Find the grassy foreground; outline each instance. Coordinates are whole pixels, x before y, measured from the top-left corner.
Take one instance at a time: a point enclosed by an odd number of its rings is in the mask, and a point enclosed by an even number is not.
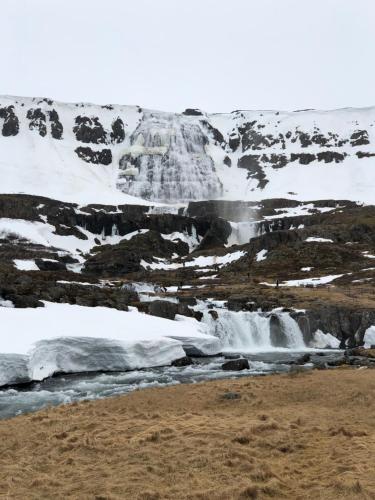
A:
[[[144,499],[260,499],[264,498],[313,499],[375,499],[375,371],[368,369],[336,369],[336,370],[229,380],[138,391],[123,397],[63,406],[0,422],[0,498],[14,499]]]

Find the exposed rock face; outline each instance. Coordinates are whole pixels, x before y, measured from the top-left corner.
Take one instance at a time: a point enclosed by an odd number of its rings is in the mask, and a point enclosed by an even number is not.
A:
[[[3,119],[2,134],[4,137],[15,136],[19,133],[19,120],[14,111],[14,106],[11,105],[6,107],[0,108],[0,119]]]
[[[99,276],[119,276],[134,272],[141,270],[141,260],[152,261],[154,257],[167,258],[171,258],[173,254],[183,255],[188,253],[189,250],[188,245],[182,242],[176,243],[162,238],[158,232],[154,231],[148,231],[147,233],[134,236],[131,240],[124,240],[120,243],[116,245],[101,246],[96,248],[97,252],[92,256],[88,258],[85,264],[85,272]]]
[[[228,238],[232,232],[230,224],[226,220],[218,218],[213,218],[210,225],[209,229],[205,233],[203,238],[199,245],[198,250],[206,250],[218,247],[223,246],[227,243]],[[206,220],[204,219],[202,222],[205,224]],[[200,221],[198,219],[198,225]]]
[[[307,311],[305,317],[306,327],[306,335],[309,336],[318,329],[325,333],[330,333],[340,340],[342,348],[349,347],[353,347],[357,345],[363,345],[363,339],[365,331],[372,325],[375,324],[375,310],[365,310],[351,309],[340,307],[326,307],[322,306],[321,308]],[[297,322],[301,323],[301,319]]]
[[[51,126],[51,134],[54,139],[58,139],[58,140],[62,139],[63,131],[63,126],[61,122],[60,121],[58,113],[53,109],[49,111],[48,112],[49,118]]]
[[[75,134],[77,141],[94,144],[106,144],[107,140],[106,133],[98,117],[93,117],[81,116],[77,116],[75,121],[76,125],[74,126],[73,130]]]
[[[307,165],[316,160],[316,156],[315,154],[307,153],[292,153],[290,157],[290,161],[292,162],[297,161],[301,164],[303,165]]]
[[[352,147],[353,146],[359,146],[366,145],[370,144],[368,133],[366,130],[357,130],[352,134],[350,138]]]
[[[115,308],[121,310],[127,310],[128,304],[137,301],[139,296],[134,292],[115,288],[110,289],[87,285],[85,286],[68,282],[58,283],[59,280],[72,279],[68,272],[47,272],[30,274],[18,272],[11,270],[7,274],[1,273],[2,278],[2,283],[0,286],[0,294],[3,298],[12,302],[16,308],[33,307],[44,307],[43,301],[57,302],[81,305],[90,307],[101,306]],[[5,282],[4,278],[8,278]]]
[[[176,314],[179,314],[191,317],[193,317],[194,313],[186,304],[174,303],[167,301],[160,300],[156,300],[149,303],[148,308],[148,313],[155,316],[161,317],[172,320],[175,319]]]
[[[46,115],[45,114],[40,108],[35,108],[37,109],[29,109],[27,113],[27,117],[30,121],[29,126],[30,130],[36,130],[38,131],[40,136],[45,137],[47,133],[46,119]]]
[[[118,144],[123,142],[125,138],[125,133],[124,124],[121,118],[117,117],[112,124],[111,141],[114,144]]]
[[[97,151],[92,149],[88,147],[79,147],[74,151],[77,153],[78,157],[82,159],[86,162],[98,165],[98,164],[103,165],[110,165],[112,162],[112,153],[110,149],[105,149]]]
[[[199,109],[189,108],[187,108],[183,113],[184,115],[191,116],[202,116],[203,114]]]
[[[258,187],[263,190],[268,181],[265,174],[263,169],[259,162],[260,158],[260,155],[246,155],[241,157],[238,161],[238,168],[243,168],[248,170],[248,178],[253,178],[258,180]]]

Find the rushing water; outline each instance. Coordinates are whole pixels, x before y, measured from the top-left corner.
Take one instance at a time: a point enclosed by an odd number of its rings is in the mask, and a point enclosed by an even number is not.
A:
[[[163,367],[125,372],[60,375],[37,383],[0,390],[0,418],[8,418],[20,414],[35,411],[44,407],[68,403],[85,399],[89,400],[125,394],[137,389],[166,386],[184,383],[192,383],[229,377],[229,378],[272,373],[279,373],[288,371],[290,367],[288,363],[299,357],[301,353],[284,351],[245,355],[249,359],[250,369],[239,372],[230,372],[222,370],[222,364],[227,360],[222,356],[194,359],[195,364],[184,367]]]
[[[224,350],[232,350],[244,352],[271,351],[281,347],[296,350],[302,350],[307,348],[301,331],[296,321],[287,313],[280,312],[271,314],[254,312],[242,311],[236,312],[225,309],[216,309],[214,317],[210,313],[205,304],[202,308],[203,315],[203,320],[208,326],[210,334],[219,338]],[[277,329],[274,337],[272,334],[272,328]]]
[[[222,350],[230,359],[234,353],[246,357],[249,361],[250,369],[241,371],[226,371],[221,368],[226,359],[224,355],[194,358],[194,364],[184,367],[175,367],[169,366],[124,372],[88,373],[61,375],[37,382],[0,389],[0,418],[6,418],[40,409],[46,406],[51,406],[86,399],[95,399],[124,394],[137,389],[183,383],[191,383],[228,377],[236,377],[288,371],[292,363],[304,353],[316,351],[313,345],[307,346],[304,341],[302,333],[297,323],[288,313],[280,312],[264,313],[243,311],[235,312],[223,308],[221,302],[199,302],[196,308],[203,312],[202,322],[207,326],[207,332],[219,339]],[[215,306],[215,312],[209,308]]]

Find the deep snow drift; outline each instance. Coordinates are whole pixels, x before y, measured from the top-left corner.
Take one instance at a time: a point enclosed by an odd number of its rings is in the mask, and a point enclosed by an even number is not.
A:
[[[226,114],[207,114],[199,112],[176,114],[145,110],[136,106],[100,106],[89,104],[66,104],[46,99],[34,98],[0,97],[0,160],[1,192],[41,195],[60,200],[80,203],[129,204],[150,203],[144,200],[179,202],[189,199],[211,199],[216,198],[249,200],[282,197],[301,199],[350,199],[369,203],[373,202],[375,186],[374,162],[375,122],[375,108],[293,112],[261,111],[237,111]]]
[[[10,384],[30,380],[41,380],[58,372],[115,371],[122,371],[140,368],[169,365],[173,361],[185,356],[184,345],[193,346],[203,354],[217,354],[220,350],[220,344],[217,338],[207,335],[205,326],[193,319],[177,316],[177,322],[140,313],[134,307],[128,312],[102,307],[86,307],[75,305],[52,303],[46,303],[44,308],[31,308],[19,309],[0,307],[0,320],[2,327],[2,333],[0,337],[0,385]]]

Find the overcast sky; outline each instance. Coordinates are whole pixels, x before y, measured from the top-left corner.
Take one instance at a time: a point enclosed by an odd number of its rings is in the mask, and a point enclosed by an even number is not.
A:
[[[138,104],[144,107],[179,112],[187,107],[198,107],[210,112],[240,109],[275,109],[328,108],[375,105],[375,0],[83,0],[1,0],[0,94],[46,96],[65,101],[87,101],[101,103]]]

